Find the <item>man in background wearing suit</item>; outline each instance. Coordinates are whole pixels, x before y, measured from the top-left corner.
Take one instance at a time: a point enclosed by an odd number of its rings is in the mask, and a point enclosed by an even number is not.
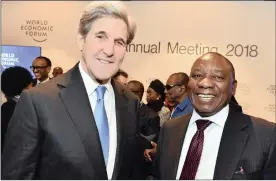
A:
[[[27,91],[23,92],[13,115],[6,137],[6,144],[3,151],[2,160],[2,179],[41,179],[46,180],[55,179],[79,180],[121,179],[132,179],[132,174],[137,156],[137,141],[139,134],[139,125],[137,119],[138,115],[139,101],[130,91],[112,80],[110,79],[118,70],[123,60],[126,50],[126,46],[133,40],[135,33],[135,24],[130,22],[126,11],[120,2],[92,2],[85,10],[80,18],[78,41],[82,56],[80,63],[67,72],[46,83]]]
[[[140,131],[143,137],[147,139],[148,141],[157,140],[160,129],[160,119],[157,113],[150,109],[147,105],[143,103],[142,99],[144,92],[144,87],[142,83],[138,81],[134,80],[131,80],[127,85],[128,88],[139,98],[140,102],[139,116],[140,126]]]
[[[127,72],[126,72],[121,69],[119,69],[115,75],[114,74],[113,78],[120,83],[125,86],[127,86],[128,80],[128,76]]]
[[[160,118],[156,112],[151,109],[145,104],[143,103],[142,99],[144,92],[144,87],[142,83],[136,80],[132,80],[128,82],[127,87],[139,98],[140,102],[139,116],[140,130],[141,139],[140,142],[141,153],[142,153],[143,153],[145,149],[149,149],[152,148],[151,141],[155,141],[155,143],[158,138],[160,129]],[[146,179],[146,178],[149,174],[150,169],[152,164],[151,162],[147,162],[144,158],[142,154],[139,156],[142,166],[143,164],[142,168],[139,163],[137,166],[136,171],[137,179]]]
[[[193,105],[194,109],[192,114],[172,119],[166,122],[160,134],[157,150],[156,159],[151,173],[152,177],[160,179],[182,179],[186,180],[199,179],[217,179],[221,180],[238,179],[276,179],[276,127],[274,123],[258,118],[246,115],[239,111],[233,110],[229,105],[231,97],[235,91],[237,83],[235,76],[235,71],[231,62],[219,53],[207,53],[196,60],[191,69],[189,85],[190,91],[189,96]]]
[[[52,78],[49,77],[49,73],[51,69],[52,64],[50,59],[44,56],[40,56],[36,58],[35,59],[30,67],[32,70],[35,76],[34,82],[35,80],[35,85],[36,85],[47,82],[48,81]]]

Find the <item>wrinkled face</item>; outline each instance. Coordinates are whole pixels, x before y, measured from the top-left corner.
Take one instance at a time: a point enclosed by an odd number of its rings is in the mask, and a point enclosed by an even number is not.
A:
[[[104,17],[94,21],[91,26],[91,29],[85,38],[79,35],[79,45],[82,52],[82,65],[85,71],[93,78],[99,82],[108,81],[118,70],[121,65],[126,51],[127,31],[127,26],[123,20],[115,18],[109,17]]]
[[[116,76],[116,80],[120,83],[125,86],[127,86],[128,80],[129,79],[121,75],[117,77]]]
[[[52,67],[49,67],[46,61],[42,58],[38,58],[34,60],[32,64],[32,69],[35,76],[39,81],[43,81],[47,79],[48,77],[48,73],[50,72],[51,68]]]
[[[147,92],[147,97],[146,98],[148,103],[152,101],[159,100],[161,97],[161,95],[159,94],[150,87],[148,87]]]
[[[215,56],[211,54],[208,54],[196,60],[192,67],[191,71],[189,85],[190,91],[190,95],[191,102],[198,113],[202,116],[212,116],[218,112],[229,103],[231,97],[236,86],[236,81],[233,80],[233,74],[232,70],[230,66],[224,58],[219,56]]]

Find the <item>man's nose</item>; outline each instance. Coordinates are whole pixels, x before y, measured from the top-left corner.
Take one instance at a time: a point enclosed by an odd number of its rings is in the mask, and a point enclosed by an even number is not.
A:
[[[108,41],[104,44],[103,51],[107,56],[108,57],[112,57],[114,54],[114,48],[115,44],[114,41]]]
[[[198,86],[201,88],[208,89],[209,88],[213,88],[214,87],[214,83],[213,82],[209,77],[207,77],[203,78],[199,83]]]

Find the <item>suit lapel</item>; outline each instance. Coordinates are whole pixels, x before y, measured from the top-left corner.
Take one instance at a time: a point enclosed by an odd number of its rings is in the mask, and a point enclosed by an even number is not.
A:
[[[238,163],[242,154],[248,137],[248,134],[246,130],[247,127],[250,122],[250,118],[247,116],[238,112],[231,111],[231,108],[229,114],[229,115],[226,121],[222,136],[218,154],[215,170],[214,177],[214,179],[225,180],[230,180],[232,177],[238,165]]]
[[[116,107],[115,105],[116,110],[116,114],[117,132],[117,145],[116,156],[113,173],[112,178],[113,179],[118,179],[119,174],[122,163],[123,155],[128,153],[124,153],[126,141],[128,139],[127,130],[129,127],[131,123],[129,120],[127,112],[128,108],[128,98],[124,95],[124,90],[119,84],[112,80],[111,83],[113,87],[115,96]]]
[[[82,140],[85,147],[86,152],[94,169],[95,173],[97,179],[107,179],[107,174],[100,142],[97,128],[91,108],[86,90],[78,68],[78,63],[68,74],[68,78],[66,82],[61,82],[58,86],[64,87],[60,93],[61,99],[63,100],[64,104],[67,109],[78,132]]]
[[[191,114],[183,116],[182,116],[170,121],[175,121],[175,125],[174,126],[167,135],[170,135],[169,141],[168,150],[168,156],[167,165],[169,166],[166,171],[167,179],[176,179],[177,172],[178,166],[183,144],[188,126],[190,118],[191,118]]]

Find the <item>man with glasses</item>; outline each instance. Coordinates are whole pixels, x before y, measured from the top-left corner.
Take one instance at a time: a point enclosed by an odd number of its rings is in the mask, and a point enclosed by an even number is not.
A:
[[[189,77],[186,73],[182,72],[171,74],[166,83],[166,90],[165,88],[166,97],[167,101],[176,104],[176,106],[172,112],[171,115],[170,119],[192,113],[193,109],[192,105],[188,97],[188,87]],[[152,161],[152,157],[156,154],[156,148],[157,144],[154,142],[152,142],[153,149],[146,149],[144,152],[144,156],[147,160]]]
[[[180,72],[179,72],[171,75],[168,79],[166,85],[166,89],[165,91],[167,99],[169,102],[173,102],[177,104],[171,115],[171,119],[172,118],[187,114],[192,112],[193,108],[188,97],[188,91],[187,87],[188,85],[189,77],[186,73]]]
[[[36,78],[36,84],[39,84],[47,82],[49,79],[50,81],[49,73],[51,69],[51,64],[52,66],[51,60],[49,58],[42,56],[38,56],[33,62],[31,68]]]

